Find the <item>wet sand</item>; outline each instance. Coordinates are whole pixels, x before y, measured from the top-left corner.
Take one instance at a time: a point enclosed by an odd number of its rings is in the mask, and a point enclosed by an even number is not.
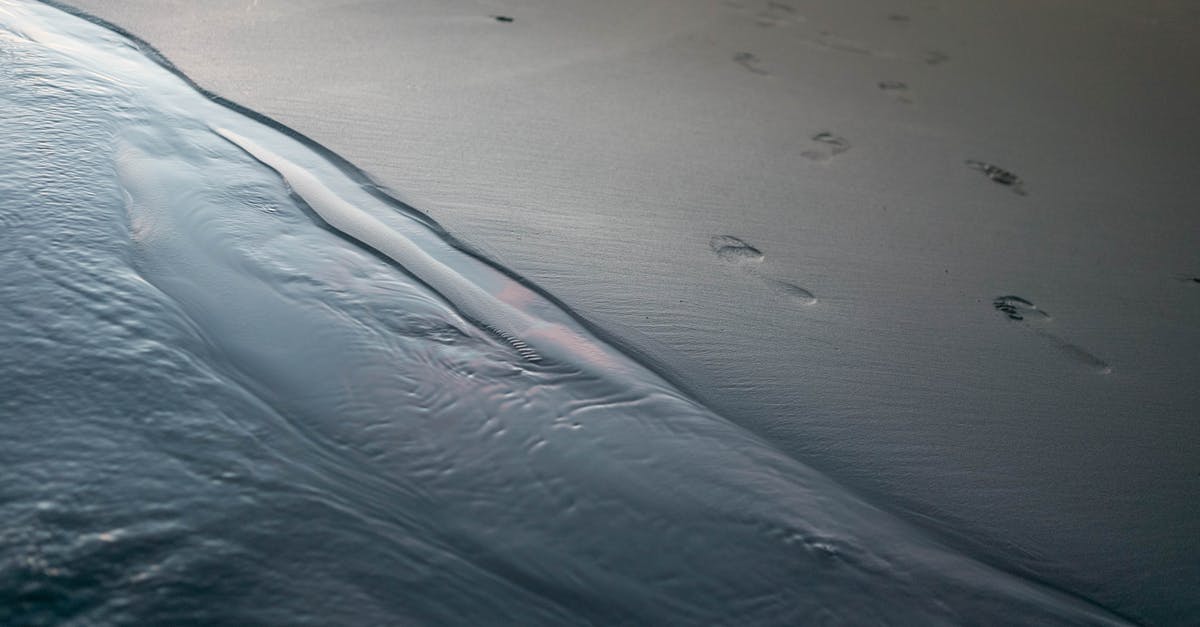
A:
[[[1182,2],[1130,7],[1116,2],[917,3],[637,2],[162,2],[75,0],[74,4],[145,38],[202,86],[290,126],[358,165],[465,242],[546,289],[656,364],[710,406],[883,507],[915,521],[984,560],[1082,596],[1137,621],[1170,625],[1200,616],[1200,499],[1200,387],[1196,383],[1200,337],[1200,188],[1193,171],[1200,150],[1198,10]]]

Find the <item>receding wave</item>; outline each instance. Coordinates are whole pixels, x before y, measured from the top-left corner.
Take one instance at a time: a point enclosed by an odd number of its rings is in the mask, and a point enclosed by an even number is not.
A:
[[[321,151],[272,125],[212,102],[117,33],[39,3],[0,1],[0,222],[5,244],[0,253],[0,437],[6,473],[0,505],[0,622],[7,624],[702,624],[771,625],[812,624],[1119,623],[1100,608],[959,554],[856,496],[703,406],[595,334],[543,293],[454,245],[430,222],[370,189]]]

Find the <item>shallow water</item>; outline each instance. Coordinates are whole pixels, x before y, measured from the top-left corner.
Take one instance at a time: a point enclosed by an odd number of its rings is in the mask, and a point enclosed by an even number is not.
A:
[[[495,624],[1100,623],[1117,620],[1089,603],[983,565],[870,505],[706,408],[587,328],[545,294],[460,249],[424,216],[385,197],[337,159],[275,127],[212,102],[116,33],[38,3],[0,4],[0,229],[0,443],[5,474],[0,502],[0,623]]]

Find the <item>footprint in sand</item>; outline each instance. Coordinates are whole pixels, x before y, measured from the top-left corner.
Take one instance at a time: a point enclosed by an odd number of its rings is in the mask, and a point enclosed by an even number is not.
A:
[[[742,16],[752,19],[756,25],[763,28],[784,27],[806,21],[805,17],[799,15],[795,7],[787,3],[774,0],[770,0],[764,3],[760,2],[743,2],[735,0],[726,0],[723,4]]]
[[[1187,283],[1198,286],[1200,286],[1200,276],[1176,275],[1176,279],[1182,282]]]
[[[886,81],[881,81],[877,84],[880,90],[888,94],[897,102],[903,104],[912,104],[913,100],[911,98],[909,88],[907,84],[900,81],[888,80]]]
[[[815,148],[802,152],[801,155],[809,160],[819,162],[827,162],[831,160],[836,156],[848,151],[850,148],[850,143],[844,138],[829,132],[824,131],[813,135],[810,139],[819,146]]]
[[[734,62],[740,65],[752,73],[763,76],[770,75],[767,71],[761,68],[761,61],[757,56],[752,53],[746,52],[739,52],[734,54],[732,58]]]
[[[1015,321],[1032,320],[1048,320],[1050,316],[1031,302],[1018,296],[1009,295],[998,297],[992,301],[994,308],[1004,314],[1010,319]]]
[[[1051,316],[1027,299],[1012,294],[995,298],[992,303],[994,308],[1013,322],[1021,324],[1035,334],[1048,340],[1069,358],[1102,374],[1110,374],[1112,370],[1108,363],[1079,346],[1043,327],[1051,322]]]
[[[723,260],[733,263],[740,263],[757,264],[764,260],[764,254],[757,248],[736,237],[725,235],[711,237],[710,246],[714,253]]]
[[[1015,193],[1022,196],[1027,195],[1023,180],[1013,172],[992,164],[976,160],[966,160],[965,164],[970,168],[980,172],[996,183],[1008,187]]]
[[[935,50],[926,52],[923,59],[925,63],[931,66],[939,65],[949,60],[950,56],[940,51]]]
[[[808,290],[790,282],[766,277],[760,277],[766,286],[777,293],[793,299],[803,305],[814,305],[817,301],[816,297]]]
[[[741,266],[746,272],[762,281],[768,288],[777,293],[795,300],[804,305],[811,305],[817,302],[815,296],[808,290],[790,282],[763,275],[758,269],[765,256],[759,249],[736,237],[729,235],[719,235],[711,238],[710,247],[715,254],[725,262]]]
[[[790,5],[782,2],[770,1],[766,3],[766,7],[756,15],[756,24],[763,28],[782,26],[788,26],[796,23],[805,21],[804,17],[797,14],[796,9]]]

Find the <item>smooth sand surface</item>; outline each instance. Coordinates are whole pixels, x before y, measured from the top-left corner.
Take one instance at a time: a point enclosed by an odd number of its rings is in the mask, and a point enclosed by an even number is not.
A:
[[[1200,227],[1200,8],[1189,2],[1044,1],[918,2],[585,1],[73,0],[72,4],[145,38],[200,85],[298,130],[359,166],[463,240],[546,289],[665,368],[709,405],[880,504],[932,529],[976,556],[1078,594],[1137,621],[1167,625],[1200,620]]]

